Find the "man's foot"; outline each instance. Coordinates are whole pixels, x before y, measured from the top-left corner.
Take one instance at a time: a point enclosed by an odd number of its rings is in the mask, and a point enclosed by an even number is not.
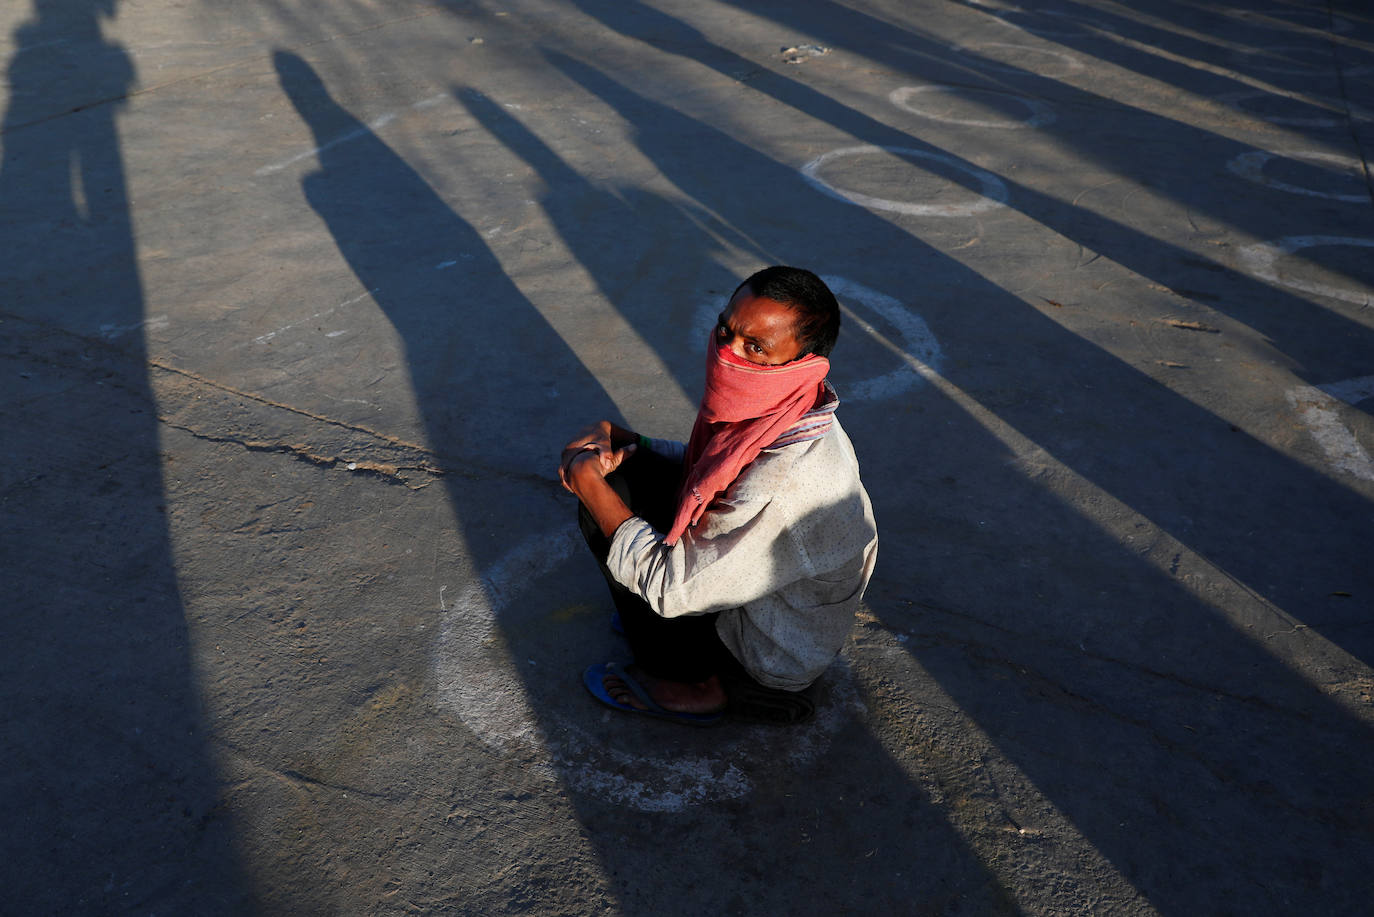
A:
[[[615,709],[698,726],[714,725],[723,719],[727,697],[719,679],[713,678],[699,684],[689,684],[656,679],[631,666],[623,668],[614,663],[592,665],[582,673],[584,685],[602,703]],[[660,697],[672,707],[659,702]]]
[[[650,709],[626,682],[623,676],[629,675],[660,708],[671,712],[701,714],[717,713],[724,709],[729,699],[718,676],[713,675],[705,681],[694,683],[672,681],[651,676],[635,664],[619,669],[608,669],[602,679],[607,692],[618,702],[642,710]]]

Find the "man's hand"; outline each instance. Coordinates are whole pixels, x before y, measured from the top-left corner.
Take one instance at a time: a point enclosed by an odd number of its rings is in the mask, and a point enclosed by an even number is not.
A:
[[[636,451],[637,445],[632,443],[618,450],[608,450],[593,441],[576,450],[565,449],[563,461],[559,470],[560,480],[565,488],[581,498],[589,483],[595,480],[603,480]]]
[[[561,454],[559,476],[564,486],[568,487],[568,473],[573,462],[585,451],[592,451],[592,447],[604,455],[614,455],[618,450],[622,451],[637,442],[638,436],[634,432],[618,426],[607,420],[603,420],[584,429],[564,447]],[[615,470],[623,459],[625,455],[620,455],[605,473]]]

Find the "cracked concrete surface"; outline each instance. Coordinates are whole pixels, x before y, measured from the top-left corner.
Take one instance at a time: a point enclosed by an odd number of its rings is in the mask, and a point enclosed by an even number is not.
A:
[[[0,127],[0,500],[8,610],[0,634],[4,910],[17,913],[908,914],[1317,914],[1367,911],[1374,844],[1374,511],[1371,136],[1374,19],[1359,3],[1064,0],[740,4],[582,0],[188,3],[171,0],[31,0],[0,11],[4,120]],[[624,655],[551,467],[558,447],[580,424],[609,415],[651,435],[684,436],[700,386],[698,327],[744,274],[783,261],[833,277],[849,311],[832,373],[881,528],[880,567],[815,723],[788,731],[739,723],[697,732],[610,715],[583,695],[580,668]]]

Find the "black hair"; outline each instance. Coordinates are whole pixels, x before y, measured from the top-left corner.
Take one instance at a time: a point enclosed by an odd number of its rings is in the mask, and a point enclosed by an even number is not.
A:
[[[799,357],[812,353],[828,358],[837,340],[841,318],[839,305],[833,293],[817,275],[807,270],[788,266],[772,266],[756,272],[739,285],[735,293],[747,287],[753,296],[773,300],[789,307],[797,312],[795,333],[802,346]]]

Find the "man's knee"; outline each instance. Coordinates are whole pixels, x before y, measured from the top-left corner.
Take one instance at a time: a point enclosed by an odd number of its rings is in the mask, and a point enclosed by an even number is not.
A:
[[[682,463],[646,450],[640,450],[628,458],[617,471],[606,479],[636,515],[646,519],[657,528],[666,529],[675,513],[682,472]]]

